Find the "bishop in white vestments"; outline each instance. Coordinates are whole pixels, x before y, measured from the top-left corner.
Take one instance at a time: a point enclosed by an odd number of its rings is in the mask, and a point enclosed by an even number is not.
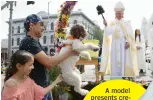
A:
[[[134,35],[130,21],[127,21],[123,19],[124,11],[125,9],[122,3],[121,2],[117,2],[114,9],[115,11],[115,17],[117,18],[108,25],[106,20],[104,20],[105,29],[103,30],[105,31],[103,40],[102,51],[102,59],[100,71],[102,74],[102,78],[104,75],[105,74],[109,74],[112,76],[118,76],[122,77],[126,76],[129,77],[138,76],[138,69],[136,53],[136,46],[135,42]]]

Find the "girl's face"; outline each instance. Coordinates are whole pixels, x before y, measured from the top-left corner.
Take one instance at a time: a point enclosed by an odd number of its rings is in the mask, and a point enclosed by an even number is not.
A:
[[[140,34],[140,30],[137,29],[136,32],[137,36],[138,35]]]
[[[27,76],[32,72],[30,71],[34,68],[33,64],[34,62],[34,58],[32,56],[31,58],[28,62],[23,65],[23,69],[21,70],[23,70],[23,74]]]

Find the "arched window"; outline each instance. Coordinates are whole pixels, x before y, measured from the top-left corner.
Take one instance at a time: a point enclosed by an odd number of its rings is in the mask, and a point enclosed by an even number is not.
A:
[[[55,29],[54,28],[54,23],[52,21],[51,26],[51,30]]]
[[[14,38],[12,38],[12,47],[14,44]]]
[[[52,35],[51,34],[50,41],[51,44],[54,43],[54,36]]]
[[[13,56],[14,52],[12,49],[12,54]]]
[[[20,33],[20,26],[18,26],[17,32]]]
[[[73,24],[77,24],[77,20],[74,20]]]
[[[21,44],[20,43],[20,38],[17,38],[17,45]]]
[[[14,34],[14,27],[12,27],[12,34]]]

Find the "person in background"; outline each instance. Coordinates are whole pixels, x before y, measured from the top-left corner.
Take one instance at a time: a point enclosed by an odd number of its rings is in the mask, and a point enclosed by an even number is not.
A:
[[[145,54],[145,42],[143,36],[142,37],[139,29],[136,29],[135,32],[135,38],[137,51],[137,55],[138,67],[140,71],[139,74],[140,72],[140,76],[142,73],[143,75],[146,70]]]
[[[151,57],[150,55],[151,59],[151,67],[152,73],[151,73],[153,76],[153,21],[152,23],[152,27],[149,31],[148,36],[148,45],[150,49]]]

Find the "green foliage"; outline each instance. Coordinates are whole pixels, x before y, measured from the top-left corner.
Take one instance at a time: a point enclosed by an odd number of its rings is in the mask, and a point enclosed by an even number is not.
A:
[[[93,39],[99,40],[100,45],[102,45],[103,39],[104,30],[102,30],[98,27],[95,26],[93,30]]]
[[[71,87],[66,84],[67,83],[62,82],[60,83],[54,87],[53,91],[52,89],[53,98],[56,100],[60,99],[59,98],[59,95],[61,95],[65,93],[67,93],[69,96],[69,100],[71,100],[70,97],[71,99],[71,94],[70,94],[67,92],[71,90],[69,88]],[[50,77],[50,82],[52,83],[57,77],[60,73],[60,69],[59,66],[56,66],[54,67],[50,70],[48,70]]]
[[[56,67],[51,68],[51,70],[49,70],[49,74],[50,78],[49,78],[51,83],[53,81],[54,81],[60,73],[60,69],[59,66],[54,66]]]

